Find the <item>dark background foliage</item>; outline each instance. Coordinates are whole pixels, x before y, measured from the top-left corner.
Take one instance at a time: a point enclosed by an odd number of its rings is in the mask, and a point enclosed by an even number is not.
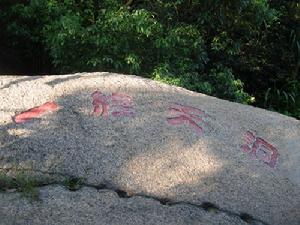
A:
[[[135,74],[172,84],[178,85],[196,91],[242,103],[255,105],[300,118],[300,3],[295,0],[177,0],[60,0],[0,0],[0,59],[7,62],[12,61],[20,66],[23,72],[35,74],[66,73],[85,71],[108,71]]]

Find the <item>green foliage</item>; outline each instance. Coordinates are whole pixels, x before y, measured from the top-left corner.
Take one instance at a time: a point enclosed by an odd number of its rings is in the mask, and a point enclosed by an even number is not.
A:
[[[243,87],[244,84],[239,79],[235,79],[231,69],[225,68],[218,66],[217,68],[213,69],[211,69],[208,78],[213,88],[213,95],[234,101],[242,103],[253,103],[255,99],[248,94],[244,92]]]
[[[153,76],[154,80],[162,81],[162,82],[170,84],[184,87],[191,90],[226,99],[246,104],[254,102],[255,98],[244,92],[243,88],[243,84],[240,80],[235,78],[231,70],[225,67],[219,65],[215,68],[211,69],[208,74],[204,74],[200,75],[196,73],[187,73],[183,75],[177,75],[171,72],[171,69],[169,65],[164,64],[155,69]]]
[[[71,177],[67,178],[66,178],[63,183],[65,187],[66,187],[71,191],[75,191],[80,189],[83,184],[85,179],[84,178],[80,178]]]
[[[54,72],[65,73],[84,71],[107,71],[136,74],[164,82],[222,98],[247,104],[252,104],[281,112],[299,118],[300,99],[299,94],[300,70],[300,4],[295,0],[288,1],[280,0],[192,0],[178,0],[174,1],[164,0],[145,1],[106,0],[102,1],[84,0],[1,0],[0,5],[0,26],[6,28],[0,31],[0,45],[14,49],[28,61],[39,68],[44,68],[46,64],[51,64]]]
[[[287,85],[281,89],[275,88],[277,87],[272,88],[268,88],[266,92],[264,94],[264,108],[281,112],[282,113],[289,116],[293,116],[297,118],[300,118],[300,86],[298,82],[292,82]]]
[[[5,191],[14,190],[14,189],[22,193],[23,196],[32,200],[38,200],[39,198],[39,194],[37,188],[36,190],[37,184],[37,180],[32,177],[24,173],[20,173],[13,177],[8,176],[2,173],[0,173],[0,191],[5,192]]]

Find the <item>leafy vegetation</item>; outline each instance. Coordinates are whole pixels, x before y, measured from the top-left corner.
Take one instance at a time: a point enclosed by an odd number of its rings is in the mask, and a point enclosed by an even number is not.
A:
[[[221,0],[126,0],[9,0],[1,0],[0,7],[0,42],[3,49],[11,49],[38,73],[46,72],[67,73],[83,71],[109,71],[136,74],[229,100],[262,107],[300,118],[300,22],[300,3],[295,0]]]
[[[22,193],[23,196],[30,199],[31,200],[38,200],[39,198],[39,194],[37,189],[38,183],[36,179],[32,177],[27,174],[23,173],[18,174],[14,177],[9,176],[2,173],[0,173],[0,192],[13,191],[15,190]]]
[[[85,180],[84,178],[69,177],[67,178],[63,181],[63,185],[71,191],[74,191],[79,190],[82,186]]]

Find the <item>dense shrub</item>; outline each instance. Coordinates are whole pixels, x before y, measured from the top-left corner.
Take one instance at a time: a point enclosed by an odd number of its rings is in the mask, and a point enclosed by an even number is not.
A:
[[[1,45],[15,49],[28,62],[40,68],[51,65],[54,72],[65,73],[83,71],[111,71],[137,74],[211,95],[243,103],[249,103],[277,111],[300,118],[300,78],[299,74],[300,62],[299,22],[300,18],[300,5],[297,1],[269,0],[239,0],[235,1],[225,0],[178,0],[174,1],[164,0],[106,0],[102,1],[94,0],[1,0],[0,5]]]

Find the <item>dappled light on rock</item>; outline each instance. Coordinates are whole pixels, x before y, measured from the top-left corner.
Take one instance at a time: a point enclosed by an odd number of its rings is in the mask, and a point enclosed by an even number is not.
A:
[[[140,223],[153,214],[153,221],[145,224],[279,224],[297,224],[300,220],[299,214],[294,210],[300,208],[300,178],[299,174],[300,150],[300,122],[292,118],[257,108],[222,100],[135,76],[107,73],[83,73],[63,76],[25,77],[18,78],[6,76],[0,78],[0,171],[7,175],[26,171],[38,179],[37,186],[41,193],[42,203],[34,203],[30,207],[26,199],[12,201],[6,192],[0,195],[0,216],[8,221],[16,216],[19,222],[29,221],[33,224],[45,224],[44,216],[48,216],[51,220],[64,224],[64,220],[55,220],[45,208],[61,207],[61,213],[66,215],[66,224],[73,223],[69,215],[79,213],[75,206],[77,199],[80,204],[87,204],[80,211],[84,218],[91,214],[91,224],[96,221],[95,211],[108,210],[108,205],[114,207],[116,214],[110,214],[104,224],[120,224],[119,218],[110,223],[110,219],[130,215]],[[58,107],[50,113],[40,114],[23,123],[14,123],[14,116],[47,103],[54,102]],[[37,211],[36,204],[40,204],[39,217],[30,218],[26,216]],[[17,207],[25,207],[24,212],[16,215],[15,211]],[[8,202],[11,211],[3,210]],[[157,210],[167,217],[159,217]],[[71,192],[60,186],[66,185]],[[169,217],[175,215],[177,222]],[[18,193],[13,193],[17,200]]]

